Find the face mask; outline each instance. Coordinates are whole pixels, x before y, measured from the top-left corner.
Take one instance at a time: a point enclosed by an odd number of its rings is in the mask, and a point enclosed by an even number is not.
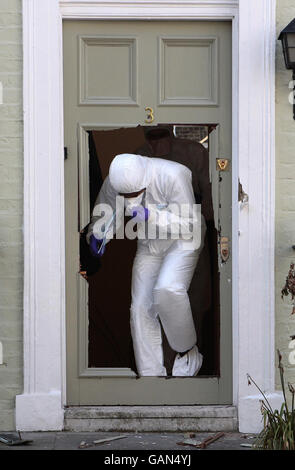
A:
[[[132,216],[133,210],[134,207],[140,206],[143,198],[144,193],[141,193],[141,194],[135,197],[129,198],[124,198],[124,205],[126,209],[126,215]]]

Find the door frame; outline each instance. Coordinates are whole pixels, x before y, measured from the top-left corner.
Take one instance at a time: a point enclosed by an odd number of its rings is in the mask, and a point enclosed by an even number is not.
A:
[[[250,372],[276,407],[282,401],[282,393],[275,390],[274,246],[275,160],[274,129],[275,123],[275,84],[276,0],[184,0],[180,2],[173,0],[23,0],[23,99],[24,133],[24,392],[16,397],[16,428],[22,430],[59,430],[63,428],[63,419],[66,394],[65,279],[64,184],[62,19],[118,20],[122,19],[183,20],[231,20],[233,30],[232,149],[232,246],[233,263],[232,270],[233,338],[233,398],[239,414],[239,429],[243,432],[256,432],[261,426],[259,396],[253,386],[248,386],[246,374]],[[238,203],[238,179],[249,197],[249,204]]]

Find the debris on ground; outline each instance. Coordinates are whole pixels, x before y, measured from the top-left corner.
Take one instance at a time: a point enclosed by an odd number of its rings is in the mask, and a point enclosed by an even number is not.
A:
[[[30,440],[23,440],[20,433],[19,432],[17,436],[12,434],[0,434],[0,442],[6,445],[11,446],[29,445],[30,444],[34,441]]]
[[[128,434],[124,434],[126,435],[121,435],[113,437],[97,440],[93,441],[93,442],[95,445],[104,443],[109,442],[111,441],[120,439],[125,438],[129,436]]]
[[[95,445],[103,444],[104,443],[108,443],[112,441],[125,438],[129,436],[128,434],[123,434],[125,435],[122,435],[106,438],[95,440],[91,443],[87,443],[86,441],[82,441],[79,446],[80,449],[89,448],[87,447],[92,447]]]
[[[185,433],[184,436],[186,438],[194,438],[196,437],[196,433],[188,432],[189,433]]]
[[[225,435],[225,433],[221,432],[218,433],[212,436],[210,436],[202,441],[196,439],[190,438],[184,440],[184,441],[176,443],[179,445],[187,445],[202,449],[204,449],[209,445],[219,439]]]
[[[178,445],[182,445],[183,446],[188,445],[195,447],[197,447],[202,444],[203,441],[197,439],[191,438],[187,438],[180,442],[177,442]]]
[[[93,444],[89,443],[87,443],[84,441],[83,441],[79,444],[78,448],[81,449],[87,448],[89,447],[93,447]]]
[[[254,445],[250,444],[243,443],[239,445],[242,447],[252,448],[253,446]]]

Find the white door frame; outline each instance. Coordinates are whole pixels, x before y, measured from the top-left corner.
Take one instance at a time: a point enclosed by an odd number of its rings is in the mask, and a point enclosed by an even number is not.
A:
[[[238,405],[240,431],[253,432],[260,429],[259,395],[254,387],[247,384],[246,372],[250,373],[276,406],[281,400],[281,393],[275,391],[274,375],[275,371],[274,270],[274,216],[275,162],[274,128],[275,116],[275,0],[185,0],[181,1],[153,0],[23,0],[23,40],[24,62],[23,92],[24,110],[24,392],[16,397],[16,427],[21,430],[58,430],[63,428],[63,409],[66,398],[65,270],[63,120],[62,18],[83,19],[146,19],[233,20],[233,133],[232,174],[233,180],[232,237],[233,271],[232,276],[233,302],[233,388],[234,404]],[[249,198],[249,205],[240,206],[237,199],[239,178]]]

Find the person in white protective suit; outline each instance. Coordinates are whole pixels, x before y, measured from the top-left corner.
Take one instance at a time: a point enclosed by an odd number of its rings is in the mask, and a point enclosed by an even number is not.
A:
[[[200,237],[184,238],[181,230],[192,226],[192,216],[195,211],[195,202],[191,179],[191,171],[184,165],[159,158],[152,158],[131,154],[120,154],[115,157],[110,166],[109,175],[105,179],[95,204],[108,203],[115,211],[116,195],[124,196],[125,214],[137,217],[138,224],[149,224],[157,230],[166,230],[168,234],[167,239],[151,238],[138,239],[132,274],[130,320],[131,332],[137,369],[140,376],[167,376],[164,364],[161,331],[161,323],[171,348],[177,352],[172,371],[172,376],[196,376],[201,367],[203,358],[196,345],[197,338],[189,298],[187,292],[203,245],[206,228],[204,217],[199,210],[197,222]],[[92,216],[87,235],[87,239],[94,255],[102,244],[104,233],[96,230],[98,217]],[[189,209],[186,216],[175,212],[171,208],[185,203]],[[179,232],[181,237],[176,238]]]

